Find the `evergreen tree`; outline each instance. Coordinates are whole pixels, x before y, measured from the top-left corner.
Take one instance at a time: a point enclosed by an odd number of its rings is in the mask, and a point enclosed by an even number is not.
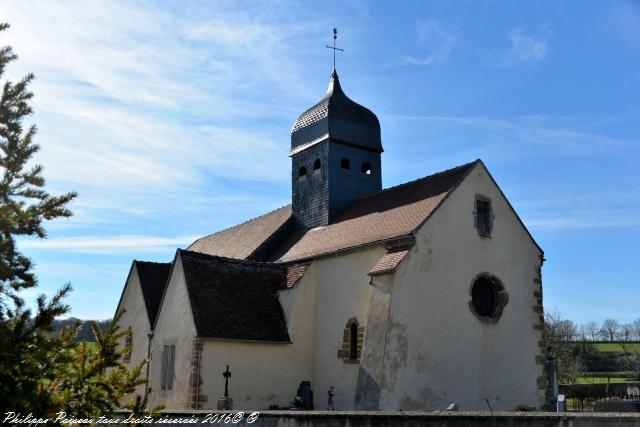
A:
[[[33,96],[28,87],[34,76],[30,74],[18,82],[4,81],[0,101],[0,413],[11,412],[51,417],[61,410],[80,418],[86,418],[110,415],[120,404],[123,397],[133,392],[138,384],[145,361],[130,370],[120,362],[122,357],[131,352],[131,347],[117,345],[129,331],[118,330],[118,317],[104,333],[94,321],[92,327],[96,340],[95,350],[74,341],[80,327],[79,323],[64,327],[56,334],[52,333],[55,318],[69,312],[69,307],[62,302],[72,288],[68,283],[48,301],[43,294],[38,298],[35,314],[27,307],[19,291],[37,286],[31,261],[18,250],[15,237],[26,236],[46,238],[43,222],[72,215],[67,205],[77,196],[72,192],[59,196],[51,196],[44,188],[43,166],[37,165],[30,168],[26,166],[40,147],[33,142],[37,127],[23,128],[23,120],[33,112],[29,103]],[[17,58],[10,47],[2,47],[0,51],[0,79],[2,79],[7,65]],[[130,407],[133,412],[140,413],[147,400],[147,395],[133,400]],[[0,23],[0,34],[10,26]]]

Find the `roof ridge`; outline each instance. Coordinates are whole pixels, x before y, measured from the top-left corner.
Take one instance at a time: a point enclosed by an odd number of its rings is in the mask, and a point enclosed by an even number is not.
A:
[[[468,167],[481,161],[479,158],[474,161],[448,169],[429,175],[389,187],[383,189],[372,193],[369,193],[353,199],[352,203],[358,200],[364,199],[375,195],[406,186],[413,184],[419,181],[421,181],[451,172],[457,169]]]
[[[201,240],[221,233],[227,231],[237,228],[246,224],[252,221],[265,217],[285,208],[286,208],[292,205],[290,202],[289,204],[285,205],[263,214],[253,218],[251,218],[235,225],[227,228],[225,228],[201,237],[197,239],[188,246],[189,247],[193,246],[197,242]]]
[[[148,261],[138,260],[134,259],[133,262],[136,263],[152,264],[161,265],[169,265],[173,262],[170,261],[168,262],[164,262]]]
[[[263,261],[257,261],[246,259],[241,259],[225,257],[216,255],[212,255],[200,252],[178,249],[179,253],[186,252],[195,255],[196,257],[200,257],[217,259],[228,262],[245,265],[268,266],[273,266],[280,269],[282,264],[278,263]]]

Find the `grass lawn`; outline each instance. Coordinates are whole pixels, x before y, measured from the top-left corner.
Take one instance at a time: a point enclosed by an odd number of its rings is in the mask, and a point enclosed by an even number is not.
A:
[[[609,378],[601,378],[583,377],[579,377],[577,383],[580,384],[586,384],[605,383],[609,382]],[[622,377],[611,377],[610,380],[611,383],[621,383],[625,382],[630,379]]]
[[[618,343],[612,342],[606,343],[595,343],[594,345],[597,351],[602,352],[623,352],[622,347]],[[630,347],[640,351],[640,343],[634,343],[628,345],[632,346]]]

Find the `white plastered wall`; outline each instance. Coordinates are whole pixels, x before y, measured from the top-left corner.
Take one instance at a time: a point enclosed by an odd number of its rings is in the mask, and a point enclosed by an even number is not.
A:
[[[206,402],[202,403],[203,408],[216,408],[217,400],[223,396],[225,380],[222,374],[228,364],[232,375],[229,381],[229,395],[234,401],[234,410],[257,410],[266,409],[271,405],[290,406],[300,382],[304,380],[311,381],[312,377],[315,314],[316,268],[313,263],[301,279],[291,288],[279,292],[279,297],[287,322],[291,343],[261,343],[233,341],[205,340],[202,352],[200,372],[201,381],[200,394],[206,396]]]
[[[130,361],[126,365],[131,368],[136,366],[147,358],[148,340],[147,334],[150,328],[147,311],[142,292],[138,273],[134,263],[131,269],[117,312],[124,312],[120,320],[119,325],[122,330],[126,329],[130,327],[132,331],[132,350]],[[136,387],[135,394],[144,395],[145,385],[140,385]],[[124,346],[125,338],[120,339],[121,346]],[[146,371],[143,367],[142,375],[143,379]]]
[[[152,342],[152,353],[149,385],[153,388],[150,407],[163,403],[167,409],[186,409],[188,405],[189,380],[191,372],[192,346],[196,333],[181,260],[178,255],[175,261],[167,287],[159,311]],[[161,371],[163,346],[168,344],[175,344],[175,359],[173,385],[172,390],[161,390]]]
[[[488,410],[486,398],[494,410],[513,410],[518,405],[541,405],[536,381],[543,369],[535,362],[542,333],[532,327],[539,323],[539,315],[531,308],[538,303],[534,297],[534,280],[537,276],[540,254],[482,165],[478,164],[417,233],[415,245],[395,274],[391,298],[380,402],[380,410],[426,410],[445,409],[450,402],[456,402],[461,410]],[[501,279],[510,298],[499,321],[494,324],[483,323],[473,315],[468,306],[472,281],[477,274],[488,272]],[[476,193],[490,198],[495,216],[491,238],[480,237],[475,229],[473,215]]]
[[[387,251],[380,246],[340,255],[315,260],[317,286],[315,339],[314,372],[312,384],[316,409],[326,409],[329,388],[333,386],[335,391],[334,404],[336,410],[353,410],[360,369],[359,364],[345,363],[337,354],[343,343],[344,330],[350,318],[356,318],[360,326],[364,326],[365,336],[367,332],[366,324],[371,292],[371,288],[367,274],[376,263]],[[367,351],[365,346],[363,353]]]

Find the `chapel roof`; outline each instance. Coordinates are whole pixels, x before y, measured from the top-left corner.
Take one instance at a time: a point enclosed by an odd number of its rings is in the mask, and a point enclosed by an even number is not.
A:
[[[137,270],[143,296],[150,325],[154,325],[161,301],[163,292],[167,282],[171,267],[171,263],[161,263],[141,261],[134,261]]]
[[[378,118],[373,112],[347,97],[341,87],[338,76],[335,69],[332,74],[326,95],[320,101],[300,115],[293,125],[291,133],[291,154],[305,149],[328,138],[335,141],[377,152],[382,152],[380,125]]]
[[[479,160],[426,177],[377,192],[354,200],[336,219],[326,226],[298,232],[289,232],[271,249],[267,259],[273,261],[293,263],[311,259],[315,257],[344,250],[408,236],[422,224]],[[241,258],[237,255],[252,254],[276,232],[269,234],[269,230],[277,230],[284,226],[291,215],[291,207],[289,205],[270,213],[198,240],[187,249],[189,250],[233,258]],[[260,230],[260,234],[253,231]]]
[[[197,240],[188,247],[187,250],[230,258],[241,259],[249,258],[256,250],[280,229],[286,225],[287,221],[291,218],[292,212],[291,205],[287,205],[268,213],[232,227],[201,238]]]
[[[263,263],[212,256],[196,252],[179,250],[194,321],[198,337],[231,340],[273,342],[290,342],[284,315],[277,296],[277,290],[287,286],[287,270],[282,264]]]

